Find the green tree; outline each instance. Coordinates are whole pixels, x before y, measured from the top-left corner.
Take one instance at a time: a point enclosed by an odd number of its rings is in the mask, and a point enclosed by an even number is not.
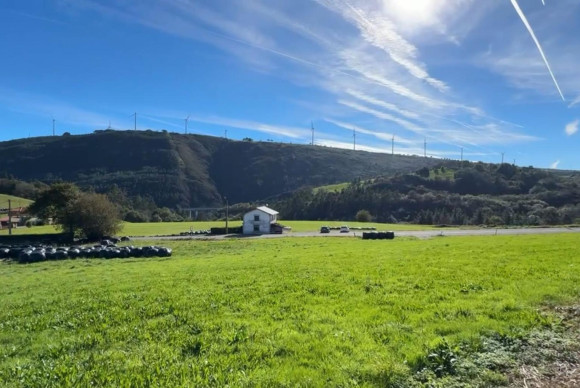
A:
[[[356,213],[355,220],[359,222],[370,222],[372,219],[372,217],[369,211],[367,210],[360,210]]]
[[[70,223],[71,217],[68,213],[71,209],[69,207],[71,203],[78,199],[81,193],[77,186],[71,183],[55,183],[46,190],[40,193],[37,199],[29,208],[29,212],[36,215],[40,218],[47,220],[52,219],[53,223],[61,227],[61,229],[67,231],[72,234],[74,230],[74,225]]]
[[[30,212],[44,219],[51,219],[61,229],[73,235],[75,234],[84,236],[92,240],[100,238],[105,235],[111,235],[117,233],[120,229],[120,220],[117,208],[108,199],[105,195],[93,193],[83,193],[72,183],[57,183],[50,186],[48,190],[43,191],[29,209]]]
[[[81,235],[91,240],[96,240],[108,235],[113,235],[117,233],[121,230],[121,222],[118,211],[115,205],[108,199],[106,195],[94,193],[83,193],[68,204],[66,213],[67,217],[67,224],[72,225],[76,234]]]

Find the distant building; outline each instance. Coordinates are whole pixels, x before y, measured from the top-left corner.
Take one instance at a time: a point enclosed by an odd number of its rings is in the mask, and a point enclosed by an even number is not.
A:
[[[282,229],[277,223],[278,212],[265,206],[263,206],[246,213],[243,218],[243,234],[260,234],[281,233]]]

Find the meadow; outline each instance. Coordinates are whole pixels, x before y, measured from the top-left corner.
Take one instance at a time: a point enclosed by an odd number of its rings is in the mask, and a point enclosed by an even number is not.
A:
[[[443,237],[429,240],[397,239],[390,241],[320,238],[200,241],[168,241],[163,244],[174,248],[174,257],[162,259],[82,259],[24,265],[0,262],[0,385],[9,387],[114,386],[418,386],[414,376],[426,369],[436,378],[455,373],[453,363],[460,349],[468,353],[481,348],[484,337],[497,334],[503,338],[515,338],[531,331],[559,324],[545,306],[566,305],[577,301],[580,291],[580,260],[576,235],[529,236]],[[492,386],[506,382],[499,372],[483,368],[468,379]]]
[[[120,236],[150,236],[179,234],[183,232],[206,230],[216,227],[225,227],[225,221],[209,221],[205,222],[201,221],[185,221],[183,222],[141,223],[135,223],[123,222],[123,228],[119,234]],[[429,230],[436,229],[436,226],[407,224],[393,224],[367,223],[340,221],[290,221],[280,220],[281,224],[292,228],[291,232],[318,232],[323,225],[335,227],[339,227],[342,225],[347,225],[351,227],[374,227],[378,230],[391,230],[395,231],[406,230]],[[22,227],[12,230],[12,234],[36,234],[55,233],[59,231],[52,225],[30,227]],[[238,227],[242,225],[241,220],[229,221],[229,227]],[[8,230],[6,229],[0,230],[0,235],[8,235]]]

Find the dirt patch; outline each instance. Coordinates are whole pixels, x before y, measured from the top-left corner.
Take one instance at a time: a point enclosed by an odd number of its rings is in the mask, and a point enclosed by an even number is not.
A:
[[[510,386],[515,387],[537,388],[552,387],[560,388],[569,387],[580,387],[580,304],[571,306],[548,308],[547,312],[554,314],[561,320],[557,328],[544,331],[542,335],[532,335],[529,342],[522,349],[522,353],[518,355],[519,367],[509,375]]]

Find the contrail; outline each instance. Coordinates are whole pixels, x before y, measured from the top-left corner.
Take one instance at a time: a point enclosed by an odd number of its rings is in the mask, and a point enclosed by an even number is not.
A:
[[[543,59],[548,70],[559,93],[563,101],[565,101],[565,99],[560,88],[556,79],[552,71],[547,59],[539,42],[527,19],[517,3],[517,0],[510,0],[513,6],[523,22],[535,43]]]

